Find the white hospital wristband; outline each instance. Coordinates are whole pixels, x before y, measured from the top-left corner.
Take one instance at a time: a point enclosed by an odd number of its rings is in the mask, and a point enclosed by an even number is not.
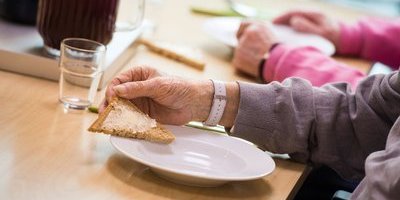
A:
[[[203,124],[207,126],[217,126],[220,121],[223,115],[225,109],[226,103],[226,92],[225,83],[221,81],[214,80],[210,80],[213,82],[214,89],[214,93],[212,105],[208,118]]]

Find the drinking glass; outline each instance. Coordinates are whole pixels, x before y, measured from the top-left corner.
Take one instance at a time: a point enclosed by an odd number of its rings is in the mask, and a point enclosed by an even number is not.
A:
[[[119,6],[116,21],[116,31],[133,31],[137,29],[142,23],[144,16],[145,4],[145,0],[119,0]]]
[[[93,103],[100,80],[103,72],[102,68],[106,51],[106,47],[100,43],[92,40],[80,38],[67,38],[62,41],[60,49],[61,52],[59,62],[60,71],[61,69],[59,84],[59,100],[63,103],[66,108],[79,109],[84,110]]]

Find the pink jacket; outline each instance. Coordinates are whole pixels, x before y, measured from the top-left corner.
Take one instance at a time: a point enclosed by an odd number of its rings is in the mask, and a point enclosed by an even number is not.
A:
[[[270,52],[269,58],[265,65],[263,72],[263,77],[267,82],[274,81],[282,81],[289,77],[300,77],[309,80],[315,86],[320,86],[326,83],[337,82],[346,82],[351,83],[353,90],[358,83],[366,74],[343,63],[336,62],[335,60],[323,54],[312,47],[306,47],[294,48],[287,45],[279,45]],[[339,46],[337,50],[337,54],[352,56],[356,56],[373,61],[378,61],[391,67],[396,70],[400,65],[400,19],[392,20],[375,19],[367,18],[353,25],[340,24],[341,33]]]

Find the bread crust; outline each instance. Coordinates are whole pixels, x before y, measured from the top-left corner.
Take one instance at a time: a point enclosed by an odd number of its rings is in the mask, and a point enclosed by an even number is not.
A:
[[[132,103],[129,101],[121,98],[115,97],[106,108],[105,111],[100,114],[96,120],[87,130],[91,132],[103,133],[117,136],[133,138],[138,139],[142,139],[153,142],[163,143],[167,144],[172,142],[176,138],[171,132],[164,128],[157,122],[157,126],[143,132],[133,132],[128,130],[120,129],[119,130],[113,129],[105,129],[101,127],[103,123],[109,114],[114,108],[118,104],[124,104],[143,114],[146,115]]]
[[[112,110],[114,108],[114,104],[118,101],[117,97],[113,99],[102,113],[98,115],[98,117],[94,123],[88,128],[88,131],[93,132],[103,132],[103,128],[102,130],[101,125],[105,120],[108,115]]]
[[[141,38],[138,42],[144,45],[152,51],[159,54],[177,61],[188,65],[198,69],[200,70],[204,70],[205,66],[205,63],[197,59],[189,57],[174,51],[160,46],[148,40]]]

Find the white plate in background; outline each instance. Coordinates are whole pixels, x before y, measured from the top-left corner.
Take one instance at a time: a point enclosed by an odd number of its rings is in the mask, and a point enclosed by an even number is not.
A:
[[[305,46],[312,46],[318,49],[325,54],[330,56],[335,53],[335,48],[333,44],[328,40],[320,36],[314,34],[302,33],[298,32],[287,26],[280,25],[270,24],[271,29],[275,34],[280,42],[289,44],[296,47]],[[207,20],[203,25],[203,30],[208,34],[214,38],[232,47],[236,47],[238,42],[236,38],[236,33],[240,25],[242,18],[234,17],[218,17]]]
[[[129,139],[115,136],[111,136],[110,140],[114,147],[122,153],[136,161],[148,166],[156,173],[162,177],[174,182],[187,185],[211,187],[220,185],[230,181],[241,181],[257,179],[267,175],[273,171],[275,167],[275,163],[269,155],[250,143],[241,139],[221,134],[193,128],[181,126],[164,126],[168,129],[177,137],[171,144],[161,144],[149,142],[143,140]]]

